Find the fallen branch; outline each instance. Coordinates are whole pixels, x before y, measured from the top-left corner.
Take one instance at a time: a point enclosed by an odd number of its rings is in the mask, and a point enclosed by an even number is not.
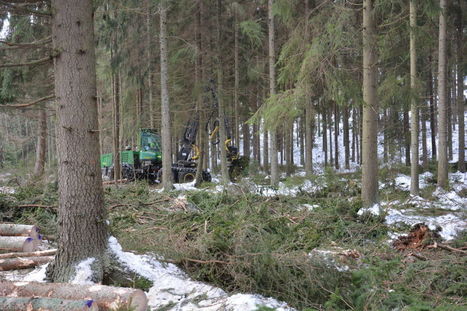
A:
[[[0,254],[0,259],[10,258],[27,257],[34,257],[51,256],[55,255],[57,251],[56,249],[53,249],[49,250],[32,252],[22,252],[8,253]]]
[[[461,249],[455,248],[452,247],[447,245],[435,242],[433,245],[426,246],[428,247],[426,248],[432,249],[439,248],[453,252],[459,252],[457,253],[467,254],[467,251]]]
[[[128,182],[128,179],[120,179],[116,181],[115,180],[109,181],[105,181],[104,180],[103,185],[108,185],[118,183],[124,183]]]
[[[406,257],[411,256],[423,261],[427,261],[428,259],[425,257],[419,254],[414,253],[410,253],[406,255],[408,256]]]
[[[19,205],[16,207],[21,208],[42,208],[47,209],[51,211],[54,211],[58,208],[55,206],[50,206],[38,204],[25,204],[23,205]]]
[[[50,36],[41,40],[33,42],[27,43],[19,43],[9,42],[4,40],[0,40],[0,44],[3,44],[7,46],[5,47],[1,47],[0,45],[0,50],[11,50],[29,48],[42,47],[51,42],[52,42],[52,40]]]

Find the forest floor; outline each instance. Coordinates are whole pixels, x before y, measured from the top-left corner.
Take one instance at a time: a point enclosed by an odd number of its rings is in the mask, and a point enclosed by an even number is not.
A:
[[[221,186],[217,182],[204,184],[201,190],[190,184],[176,185],[176,191],[167,193],[141,182],[116,186],[106,186],[105,192],[112,237],[109,241],[110,248],[123,264],[145,279],[135,279],[134,285],[147,291],[152,310],[418,310],[464,310],[467,306],[467,217],[467,174],[450,172],[450,191],[436,190],[436,175],[426,172],[421,175],[421,192],[419,198],[409,195],[410,176],[408,167],[393,167],[380,170],[380,204],[364,210],[360,200],[360,172],[337,174],[328,169],[318,176],[306,178],[300,172],[290,177],[283,177],[277,189],[267,186],[268,180],[260,174],[241,179],[238,183]],[[4,221],[37,224],[49,240],[55,240],[57,193],[54,184],[20,186],[22,181],[12,174],[0,180],[0,212]],[[2,274],[0,278],[35,280],[42,279],[45,267],[39,267],[31,272]],[[29,204],[47,206],[38,208],[20,207]]]

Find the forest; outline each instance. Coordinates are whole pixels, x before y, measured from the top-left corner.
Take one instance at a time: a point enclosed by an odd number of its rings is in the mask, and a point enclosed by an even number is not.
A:
[[[353,310],[458,311],[467,309],[467,177],[465,161],[465,108],[467,104],[467,44],[467,1],[457,0],[0,0],[0,311],[95,310],[132,311],[270,311]]]

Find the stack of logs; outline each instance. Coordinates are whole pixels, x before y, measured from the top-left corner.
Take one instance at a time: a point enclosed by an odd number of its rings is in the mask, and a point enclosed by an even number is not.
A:
[[[53,256],[57,250],[52,250],[38,251],[42,241],[42,238],[37,227],[33,225],[11,224],[0,224],[0,271],[24,269],[32,268],[39,265],[47,263],[53,260]]]
[[[83,285],[55,283],[4,281],[0,280],[0,311],[64,311],[125,310],[146,311],[148,307],[148,301],[144,292],[138,289],[114,287],[95,284],[89,285]],[[14,270],[32,268],[52,261],[56,252],[56,249],[39,251],[42,238],[37,227],[32,225],[8,224],[0,224],[0,271]]]

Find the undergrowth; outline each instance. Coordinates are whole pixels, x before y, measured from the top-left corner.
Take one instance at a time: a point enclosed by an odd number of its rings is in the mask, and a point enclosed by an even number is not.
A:
[[[357,217],[361,204],[358,198],[359,184],[335,174],[329,173],[314,182],[323,183],[323,189],[312,194],[302,190],[296,197],[261,197],[247,192],[214,194],[202,191],[187,194],[187,200],[196,207],[196,211],[180,208],[171,208],[179,193],[161,194],[152,192],[142,183],[106,188],[105,195],[112,232],[126,249],[141,252],[152,252],[180,266],[195,279],[213,284],[231,292],[249,292],[277,298],[300,310],[464,310],[466,306],[467,286],[467,264],[465,256],[437,249],[425,251],[423,255],[427,260],[407,260],[406,254],[395,251],[386,242],[388,230],[381,217]],[[15,195],[0,195],[0,211],[18,222],[36,223],[49,234],[55,234],[56,216],[54,210],[37,208],[19,209],[18,205],[29,203],[53,206],[57,204],[56,188],[51,186],[21,188]],[[314,260],[308,255],[314,248],[325,249],[336,246],[359,251],[361,257],[358,263],[349,262],[350,271],[340,272],[325,261]],[[451,245],[457,247],[465,246],[467,239],[465,234]],[[283,182],[292,185],[299,183],[302,178],[293,178]],[[314,206],[311,210],[302,204]]]

